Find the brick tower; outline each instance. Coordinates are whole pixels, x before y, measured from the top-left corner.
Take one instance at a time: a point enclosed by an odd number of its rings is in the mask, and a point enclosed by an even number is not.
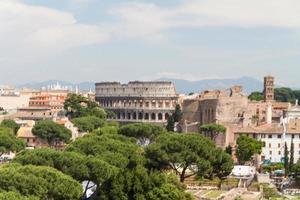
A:
[[[266,76],[265,78],[264,76],[264,100],[265,102],[269,102],[274,101],[274,77],[270,76]]]

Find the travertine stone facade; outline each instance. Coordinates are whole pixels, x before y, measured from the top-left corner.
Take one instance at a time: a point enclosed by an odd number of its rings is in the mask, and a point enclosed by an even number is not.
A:
[[[151,82],[142,82],[137,81],[133,82],[129,82],[128,84],[122,84],[118,82],[104,82],[96,83],[96,101],[98,101],[103,108],[113,111],[116,115],[115,119],[120,122],[139,122],[162,123],[166,123],[169,117],[174,111],[176,105],[178,101],[178,96],[176,93],[175,86],[170,82],[161,81]]]

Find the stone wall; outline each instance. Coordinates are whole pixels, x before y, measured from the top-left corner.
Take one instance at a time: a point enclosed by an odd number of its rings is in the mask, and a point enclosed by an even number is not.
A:
[[[96,84],[96,100],[102,107],[111,111],[117,115],[112,119],[122,122],[139,122],[162,123],[166,123],[169,117],[173,113],[178,102],[178,96],[176,93],[174,85],[170,82],[165,82],[130,82],[127,84],[121,84],[117,82],[105,82]]]

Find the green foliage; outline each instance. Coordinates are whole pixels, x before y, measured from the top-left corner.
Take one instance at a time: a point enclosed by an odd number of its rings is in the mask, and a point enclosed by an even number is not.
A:
[[[136,138],[141,145],[145,145],[149,143],[153,142],[156,137],[164,133],[165,133],[165,131],[162,127],[154,125],[141,123],[133,123],[135,124],[131,124],[125,125],[120,128],[118,133],[125,136],[129,137],[133,137]]]
[[[103,127],[98,130],[94,131],[95,133],[99,135],[110,134],[116,134],[114,135],[118,134],[119,129],[117,127],[113,126],[105,126]]]
[[[22,196],[22,195],[16,192],[0,192],[0,200],[39,200],[39,198],[31,196],[29,197]]]
[[[280,102],[289,102],[294,103],[296,99],[300,100],[300,90],[293,90],[289,88],[285,87],[280,87],[282,88],[275,88],[274,95],[275,93],[275,100],[279,101]],[[248,98],[251,100],[260,101],[264,99],[263,94],[262,92],[254,92],[250,94]]]
[[[5,119],[1,122],[0,127],[4,127],[11,128],[14,132],[16,135],[20,127],[20,125],[19,125],[13,120],[7,119]]]
[[[264,166],[263,167],[263,171],[266,172],[270,173],[277,170],[283,170],[284,168],[284,164],[282,163],[271,163],[271,164]]]
[[[80,95],[74,94],[69,94],[64,104],[64,108],[67,114],[70,118],[75,118],[89,116],[93,116],[103,119],[107,118],[106,117],[106,112],[95,102],[87,98]]]
[[[199,131],[202,133],[210,133],[211,137],[212,140],[216,140],[214,139],[220,134],[225,134],[227,129],[223,125],[219,124],[206,124],[204,125],[203,125],[199,127]]]
[[[60,172],[55,169],[49,167],[35,166],[30,165],[24,166],[12,164],[0,167],[0,190],[5,191],[18,191],[21,195],[28,196],[32,195],[37,197],[41,199],[52,199],[56,200],[60,199],[69,200],[79,199],[82,193],[82,189],[81,184],[76,181],[70,177]]]
[[[110,181],[107,182],[101,186],[101,199],[140,199],[157,200],[161,199],[168,200],[191,200],[192,198],[190,195],[184,192],[184,187],[175,179],[171,178],[167,175],[156,171],[150,173],[143,167],[139,165],[132,169],[126,169],[121,173],[119,173],[116,177],[112,177]]]
[[[42,120],[37,122],[32,130],[32,133],[39,138],[47,140],[50,146],[54,146],[54,147],[60,142],[66,142],[70,140],[72,134],[71,131],[62,125],[57,124],[54,122],[50,120]]]
[[[175,127],[175,123],[174,118],[173,116],[170,116],[167,121],[167,123],[166,130],[170,132],[173,132]]]
[[[116,168],[103,161],[100,159],[87,156],[74,152],[64,152],[58,151],[51,149],[45,148],[25,151],[17,155],[13,162],[22,164],[23,165],[28,165],[47,166],[52,167],[68,175],[81,182],[87,180],[93,181],[94,183],[99,184],[106,180],[116,172]]]
[[[252,156],[255,154],[260,154],[261,152],[263,143],[252,138],[245,136],[240,136],[237,140],[237,148],[236,155],[238,159],[240,164],[244,164],[246,161],[250,161]]]
[[[234,164],[234,163],[230,155],[222,150],[220,149],[218,149],[214,151],[214,157],[211,162],[212,163],[213,173],[215,176],[222,180],[223,179],[232,172],[232,171]]]
[[[249,100],[254,101],[260,101],[264,100],[264,96],[262,92],[252,92],[248,97]]]
[[[285,141],[284,152],[284,164],[285,174],[287,175],[289,172],[289,153],[288,148],[286,143]]]
[[[278,193],[276,188],[272,188],[268,186],[270,185],[263,185],[263,196],[266,200],[267,199],[279,198],[280,196]]]
[[[290,157],[289,170],[291,173],[294,163],[294,145],[293,140],[292,138],[290,149]]]
[[[175,110],[172,116],[173,116],[174,122],[178,122],[181,121],[182,117],[182,113],[181,108],[179,104],[177,104],[175,108]]]
[[[284,102],[295,102],[295,99],[300,97],[300,96],[296,97],[294,91],[292,89],[284,87],[280,88],[276,88],[275,91],[275,98],[277,101]]]
[[[132,138],[128,138],[121,135],[117,135],[105,134],[100,136],[98,135],[88,135],[82,138],[79,138],[68,146],[66,150],[68,151],[72,151],[80,153],[87,155],[95,156],[102,159],[110,164],[120,168],[125,168],[129,164],[130,160],[134,159],[140,155],[140,147],[136,145],[136,140]]]
[[[230,155],[232,155],[232,146],[230,145],[228,145],[225,150],[225,152],[229,154]]]
[[[94,130],[104,126],[105,124],[105,120],[102,119],[94,116],[88,116],[84,117],[81,117],[72,119],[72,123],[80,130],[78,131],[85,132],[90,132]]]
[[[298,187],[300,187],[300,161],[299,159],[295,165],[294,164],[292,168],[292,172],[293,172],[295,177],[295,181]]]
[[[197,175],[201,177],[206,176],[215,176],[224,177],[228,175],[233,167],[233,163],[229,155],[219,149],[216,148],[212,141],[205,137],[201,135],[188,133],[189,134],[179,134],[173,133],[171,134],[164,134],[158,137],[153,144],[150,144],[146,149],[146,155],[150,162],[150,165],[154,168],[160,169],[169,168],[173,169],[180,177],[180,181],[183,182],[187,178],[192,176]],[[191,173],[187,174],[187,170],[191,170]]]
[[[21,139],[16,138],[15,134],[13,133],[12,129],[4,127],[0,127],[0,156],[5,153],[14,152],[18,152],[25,148],[25,142]]]

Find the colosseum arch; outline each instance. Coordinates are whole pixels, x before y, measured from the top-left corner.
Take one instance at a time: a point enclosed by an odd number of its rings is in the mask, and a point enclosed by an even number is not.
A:
[[[132,116],[134,117],[132,117],[134,121],[135,120],[137,119],[137,114],[134,112]]]
[[[149,114],[147,113],[145,113],[145,120],[149,120]]]
[[[153,113],[151,115],[151,120],[156,120],[156,115],[157,114]]]
[[[158,120],[162,120],[163,118],[163,117],[162,113],[159,113],[158,116]]]
[[[169,113],[165,113],[165,120],[168,120],[170,116]]]
[[[143,118],[143,113],[141,112],[139,112],[138,117],[139,120],[142,120]]]
[[[129,119],[130,121],[131,117],[131,113],[127,113],[127,119]]]

